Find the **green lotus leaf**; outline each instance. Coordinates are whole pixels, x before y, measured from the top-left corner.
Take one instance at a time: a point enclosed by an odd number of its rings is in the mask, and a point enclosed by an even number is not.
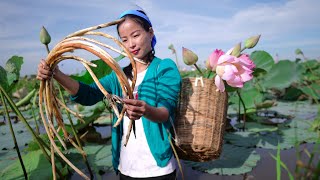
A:
[[[9,85],[8,86],[7,74],[6,70],[1,66],[0,67],[0,83],[2,87],[7,93],[8,89]]]
[[[242,132],[226,133],[223,139],[227,142],[237,146],[248,147],[258,147],[268,149],[276,149],[279,142],[279,144],[281,149],[289,149],[295,146],[297,143],[300,144],[307,142],[311,143],[316,142],[318,136],[316,132],[310,130],[311,124],[305,121],[301,120],[296,120],[290,123],[286,126],[280,127],[278,131],[268,132],[263,132],[259,133],[246,131],[247,132]]]
[[[273,65],[272,68],[262,81],[261,85],[266,88],[269,89],[273,88],[280,89],[286,88],[290,86],[293,82],[296,82],[298,78],[297,79],[296,69],[296,65],[294,62],[287,60],[282,60],[278,62],[279,63]]]
[[[255,87],[251,86],[251,88],[246,88],[246,85],[243,90],[240,90],[240,94],[245,105],[247,109],[255,109],[255,104],[262,102],[263,98],[263,94],[257,89]],[[239,101],[239,97],[235,92],[234,95],[230,96],[229,101],[236,105],[238,105]],[[241,112],[243,112],[243,108],[241,103]],[[237,107],[238,109],[238,106]]]
[[[83,147],[85,152],[86,152],[89,163],[92,168],[97,172],[101,171],[106,172],[113,172],[112,159],[111,147],[110,143],[107,143],[107,145],[103,145],[89,144],[84,147]],[[74,148],[70,150],[68,155],[67,156],[73,163],[78,165],[77,167],[85,169],[87,167],[83,161],[82,155]]]
[[[252,148],[250,148],[240,147],[228,144],[224,144],[222,152],[220,158],[216,160],[207,162],[198,162],[184,161],[184,163],[188,166],[190,166],[195,169],[200,171],[205,172],[212,174],[225,175],[238,175],[250,172],[257,164],[260,159],[260,155],[256,153],[256,151]]]
[[[48,161],[43,155],[41,150],[37,150],[39,151],[34,151],[30,152],[27,154],[22,156],[23,161],[28,175],[28,179],[51,179],[52,177],[52,172],[51,165]],[[17,158],[14,163],[8,166],[0,171],[0,179],[24,179],[24,175],[19,161]],[[58,162],[57,165],[60,170],[64,174],[66,174],[66,170],[65,168],[61,168],[61,167]]]
[[[252,59],[256,66],[256,69],[261,69],[266,71],[269,72],[274,64],[274,61],[271,55],[265,51],[255,51],[250,55],[251,61]]]
[[[16,56],[12,56],[6,63],[5,69],[7,72],[7,77],[8,85],[11,86],[13,82],[14,82],[18,81],[20,77],[20,73],[21,67],[23,63],[23,57]]]
[[[284,100],[288,100],[291,101],[296,100],[300,97],[299,96],[303,94],[303,92],[298,88],[291,86],[288,89],[287,88],[283,97]]]
[[[100,60],[96,60],[90,61],[93,63],[97,65],[97,67],[91,67],[91,68],[93,72],[96,76],[99,79],[111,73],[112,70],[103,60],[99,59]],[[77,75],[71,75],[70,77],[74,79],[82,82],[86,84],[90,84],[94,82],[94,79],[93,81],[92,77],[88,71],[87,70],[82,73],[83,74]]]
[[[259,123],[253,122],[246,122],[245,124],[245,128],[246,130],[244,131],[253,132],[268,132],[277,131],[278,129],[279,128],[274,126],[268,125],[264,125]],[[242,123],[238,123],[240,124],[236,124],[235,126],[240,129],[241,128],[243,128],[244,124]]]
[[[312,83],[311,85],[300,87],[299,88],[303,93],[308,95],[309,96],[314,99],[320,99],[320,84],[316,83]]]

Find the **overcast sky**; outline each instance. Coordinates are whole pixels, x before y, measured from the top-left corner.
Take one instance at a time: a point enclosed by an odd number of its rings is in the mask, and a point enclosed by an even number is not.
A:
[[[176,48],[181,65],[182,59],[181,48],[185,47],[195,52],[199,57],[199,65],[205,60],[214,49],[222,49],[226,51],[237,43],[243,41],[248,37],[258,34],[262,35],[260,41],[254,50],[264,50],[268,52],[274,57],[278,54],[279,59],[296,59],[295,49],[300,48],[308,58],[316,59],[320,57],[320,21],[319,17],[320,1],[316,0],[260,0],[244,0],[240,1],[232,0],[222,0],[218,1],[210,0],[199,1],[189,0],[159,1],[137,1],[93,0],[89,1],[81,0],[74,1],[68,0],[34,0],[30,1],[16,0],[0,0],[0,65],[3,66],[8,59],[14,55],[22,56],[25,60],[22,69],[22,75],[29,74],[35,74],[37,65],[40,59],[46,57],[46,50],[39,40],[39,33],[42,25],[46,27],[52,37],[51,48],[67,35],[78,30],[117,19],[120,13],[136,4],[144,9],[152,21],[157,38],[156,55],[161,58],[175,58],[168,49],[168,45],[172,43]],[[59,68],[68,73],[79,72],[83,69],[82,65],[73,61],[66,61],[61,63]],[[111,27],[103,31],[116,36],[115,28]],[[89,60],[96,58],[88,56]]]

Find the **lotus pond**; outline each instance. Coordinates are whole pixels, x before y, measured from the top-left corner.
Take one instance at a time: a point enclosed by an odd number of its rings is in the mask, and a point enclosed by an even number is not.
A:
[[[314,179],[318,179],[320,172],[320,135],[320,107],[319,103],[320,95],[320,63],[316,60],[304,60],[298,59],[294,61],[284,60],[275,63],[272,57],[265,51],[255,51],[250,56],[256,65],[254,79],[246,84],[240,91],[236,92],[229,88],[228,124],[225,131],[222,153],[219,159],[203,163],[184,161],[182,163],[186,179]],[[51,165],[44,155],[38,144],[34,139],[31,130],[46,144],[50,144],[39,116],[39,107],[36,103],[38,99],[36,92],[40,86],[33,76],[21,78],[19,72],[23,63],[22,57],[14,56],[7,63],[5,68],[0,67],[1,93],[9,94],[4,101],[9,104],[10,120],[6,116],[3,100],[1,100],[0,112],[0,179],[24,179],[24,174],[16,150],[20,150],[24,166],[29,179],[53,179]],[[86,107],[67,101],[68,107],[75,112],[82,114],[85,123],[81,123],[77,118],[72,116],[74,127],[79,137],[95,179],[118,179],[112,169],[110,137],[111,133],[111,119],[110,108],[103,101],[93,106]],[[81,154],[67,142],[67,150],[59,147],[67,158],[83,172],[89,176],[89,172]],[[82,178],[57,157],[56,165],[62,175],[68,179],[78,179]],[[92,61],[104,70],[95,69],[98,78],[111,72],[109,68],[100,60]],[[73,79],[81,79],[88,83],[92,82],[87,71],[80,75],[73,75]],[[67,114],[62,111],[65,126],[68,132],[72,134],[72,128]],[[195,71],[181,71],[182,77],[198,76]],[[14,98],[13,94],[22,88],[26,89],[27,94]],[[9,122],[12,122],[13,129],[18,147],[14,143]],[[18,115],[9,100],[14,99],[14,103],[22,114]],[[207,78],[215,75],[204,71]],[[63,97],[68,100],[67,94],[62,92]]]
[[[227,131],[224,137],[225,142],[221,156],[218,160],[204,163],[199,163],[183,161],[184,171],[186,177],[192,177],[192,179],[238,179],[244,177],[252,177],[256,179],[275,179],[277,174],[276,171],[276,160],[271,157],[277,155],[277,147],[281,149],[280,159],[287,165],[290,172],[294,173],[297,157],[299,153],[301,161],[307,164],[309,159],[307,152],[315,154],[312,164],[316,165],[319,160],[319,153],[320,147],[316,143],[318,138],[318,134],[310,130],[311,123],[317,118],[318,112],[317,106],[312,104],[308,101],[302,101],[300,102],[278,102],[278,105],[267,110],[259,112],[260,118],[268,114],[276,114],[276,112],[282,112],[281,117],[272,117],[267,119],[275,119],[283,120],[281,123],[272,125],[259,124],[255,122],[247,122],[247,131]],[[110,114],[103,112],[98,119],[84,129],[76,125],[81,134],[85,134],[82,138],[85,145],[84,149],[88,155],[89,162],[95,173],[96,179],[115,179],[117,178],[112,169],[110,138],[111,133],[110,118]],[[13,126],[23,158],[24,164],[28,170],[30,179],[48,179],[52,178],[51,165],[44,157],[29,133],[23,123],[17,120],[12,113],[12,118]],[[1,134],[0,155],[0,159],[1,179],[23,179],[23,173],[19,162],[17,156],[9,129],[5,124],[6,120],[2,117],[0,129]],[[80,154],[73,148],[64,152],[71,161],[76,164],[85,172],[87,171]],[[99,109],[103,109],[104,104],[97,104],[97,105],[83,108],[81,113],[91,118]],[[31,126],[36,129],[31,110],[22,112]],[[230,110],[228,114],[231,118],[231,124],[236,129],[240,124],[232,121],[235,121],[236,114]],[[282,178],[285,179],[289,178],[287,173],[283,168]],[[72,179],[76,179],[81,178],[76,174],[68,176]],[[40,133],[44,133],[44,129],[40,127]],[[77,106],[70,106],[76,110]]]

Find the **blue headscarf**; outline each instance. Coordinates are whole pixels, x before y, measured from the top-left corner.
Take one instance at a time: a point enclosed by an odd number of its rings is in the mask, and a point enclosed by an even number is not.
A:
[[[130,14],[131,15],[135,15],[142,18],[148,22],[151,27],[152,27],[152,23],[151,22],[147,16],[141,12],[137,10],[128,10],[126,11],[125,11],[122,13],[121,14],[119,17],[119,19],[125,16]],[[154,47],[156,44],[156,36],[154,35],[152,39],[152,40],[151,44],[153,49],[154,49]]]

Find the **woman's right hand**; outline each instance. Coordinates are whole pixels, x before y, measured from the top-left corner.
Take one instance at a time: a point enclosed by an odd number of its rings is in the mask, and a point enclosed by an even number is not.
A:
[[[45,60],[42,59],[38,65],[37,78],[37,79],[42,80],[46,80],[51,78],[55,72],[52,72],[49,67]],[[59,70],[57,68],[59,67],[56,67],[55,71]]]
[[[70,93],[68,94],[74,95],[78,92],[79,88],[80,85],[79,85],[78,81],[75,80],[71,78],[70,77],[59,70],[58,66],[57,65],[53,71],[49,69],[49,67],[45,60],[41,60],[39,64],[38,65],[37,77],[35,77],[39,80],[47,80],[51,78],[53,78],[68,92]]]

